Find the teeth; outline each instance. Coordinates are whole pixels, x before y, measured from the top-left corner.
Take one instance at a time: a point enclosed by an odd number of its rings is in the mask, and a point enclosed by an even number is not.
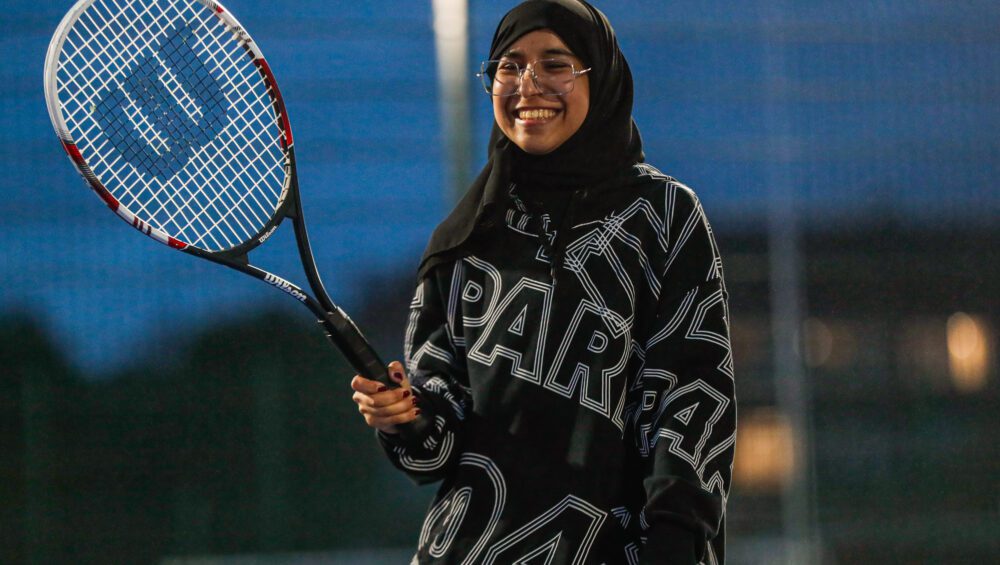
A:
[[[556,111],[549,109],[533,109],[529,110],[522,110],[518,112],[518,117],[521,119],[530,120],[547,119],[555,117]]]

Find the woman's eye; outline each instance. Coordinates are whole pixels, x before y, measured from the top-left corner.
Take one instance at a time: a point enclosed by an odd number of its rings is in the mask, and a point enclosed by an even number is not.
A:
[[[498,65],[497,72],[507,74],[517,74],[517,65],[513,63],[502,62]]]
[[[570,63],[562,61],[546,61],[543,65],[544,70],[549,73],[556,73],[571,72],[572,66]]]

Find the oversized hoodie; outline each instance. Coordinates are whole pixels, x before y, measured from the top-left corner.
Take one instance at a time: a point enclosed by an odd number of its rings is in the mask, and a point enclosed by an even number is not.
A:
[[[727,299],[720,256],[702,207],[692,189],[640,162],[614,178],[589,187],[552,193],[510,184],[502,194],[487,195],[491,205],[481,207],[461,253],[425,269],[412,301],[405,339],[405,364],[424,417],[430,422],[425,435],[405,441],[398,436],[377,434],[392,463],[420,483],[442,481],[420,532],[415,563],[512,564],[722,563],[724,559],[724,519],[735,440],[736,409]]]

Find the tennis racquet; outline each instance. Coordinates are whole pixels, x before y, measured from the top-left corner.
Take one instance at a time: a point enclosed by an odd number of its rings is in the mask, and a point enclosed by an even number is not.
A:
[[[272,285],[307,306],[358,374],[394,387],[385,365],[348,315],[330,300],[317,271],[305,225],[297,181],[293,137],[285,105],[272,72],[256,43],[228,10],[212,0],[79,0],[64,17],[50,43],[44,69],[44,87],[49,114],[62,146],[85,181],[112,211],[140,232],[176,250],[229,267]],[[285,218],[291,219],[305,276],[314,296],[287,280],[249,263],[249,252],[267,241]]]

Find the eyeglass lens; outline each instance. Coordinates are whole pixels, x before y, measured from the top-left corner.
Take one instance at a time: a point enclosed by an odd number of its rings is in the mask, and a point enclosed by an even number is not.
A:
[[[481,78],[486,91],[494,96],[510,96],[517,93],[526,75],[530,75],[541,94],[560,95],[572,91],[576,77],[574,66],[570,62],[559,59],[541,59],[523,67],[511,61],[504,60],[486,61],[482,64]]]

